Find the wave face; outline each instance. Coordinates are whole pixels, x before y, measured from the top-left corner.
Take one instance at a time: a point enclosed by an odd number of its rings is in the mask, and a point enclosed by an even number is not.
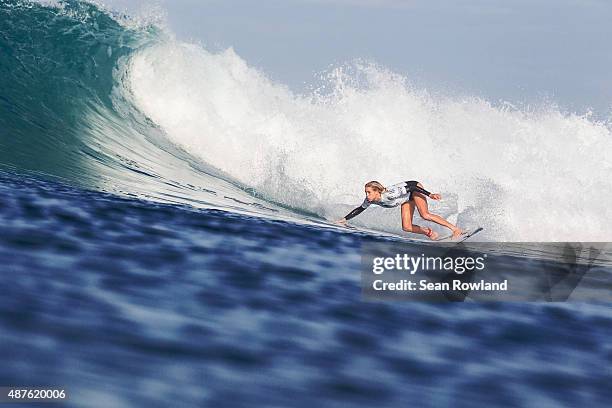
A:
[[[23,170],[33,170],[68,180],[81,186],[144,198],[293,218],[338,218],[363,200],[362,183],[374,178],[386,184],[408,179],[419,179],[428,189],[443,193],[444,201],[432,204],[433,210],[462,225],[484,225],[488,240],[607,241],[612,211],[607,204],[612,188],[612,140],[609,126],[582,115],[561,112],[553,106],[531,109],[494,105],[482,99],[434,95],[411,84],[406,78],[374,64],[357,63],[331,70],[322,80],[322,85],[308,94],[295,94],[284,85],[273,82],[230,49],[214,54],[197,45],[180,42],[152,24],[138,24],[85,2],[68,1],[52,7],[21,1],[4,1],[0,5],[0,163]],[[400,211],[369,210],[356,220],[361,225],[398,233]]]
[[[0,84],[2,91],[0,117],[2,133],[0,157],[3,164],[10,164],[23,169],[35,170],[88,183],[81,176],[95,178],[96,174],[90,174],[90,156],[101,159],[105,154],[116,158],[107,146],[108,139],[129,140],[133,135],[133,124],[127,124],[114,108],[112,98],[115,83],[114,72],[120,60],[126,57],[148,37],[145,32],[128,31],[110,16],[90,4],[78,2],[63,2],[53,7],[22,1],[3,1],[0,5]]]
[[[184,203],[212,207],[225,207],[238,211],[265,211],[267,207],[257,202],[248,194],[227,181],[186,152],[178,149],[168,141],[166,134],[131,102],[128,67],[130,59],[140,50],[166,40],[167,34],[155,25],[111,13],[94,4],[80,1],[61,1],[54,5],[44,5],[34,2],[8,0],[0,3],[0,164],[19,170],[34,172],[68,181],[81,187],[159,201]]]

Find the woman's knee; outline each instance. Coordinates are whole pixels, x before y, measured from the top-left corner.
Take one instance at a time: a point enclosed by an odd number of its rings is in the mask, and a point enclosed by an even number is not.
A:
[[[431,220],[432,218],[432,214],[428,212],[419,212],[419,216],[420,215],[422,219],[427,220]]]

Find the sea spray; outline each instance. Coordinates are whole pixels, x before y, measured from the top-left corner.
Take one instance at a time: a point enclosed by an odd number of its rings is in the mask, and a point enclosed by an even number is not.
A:
[[[593,193],[610,191],[612,182],[612,140],[609,127],[584,115],[562,113],[553,106],[523,111],[506,105],[498,107],[483,99],[435,96],[412,85],[408,79],[374,64],[359,63],[344,71],[341,66],[331,71],[326,94],[296,94],[251,66],[231,49],[214,54],[197,45],[169,42],[141,50],[132,56],[130,82],[135,104],[162,128],[170,140],[213,166],[265,194],[271,200],[315,211],[331,219],[339,217],[362,200],[364,182],[375,179],[387,184],[409,179],[419,179],[428,189],[441,192],[445,202],[431,204],[432,209],[464,225],[485,225],[489,238],[499,240],[606,240],[612,213],[605,200],[594,198]],[[358,220],[367,226],[399,231],[399,211],[372,211]]]

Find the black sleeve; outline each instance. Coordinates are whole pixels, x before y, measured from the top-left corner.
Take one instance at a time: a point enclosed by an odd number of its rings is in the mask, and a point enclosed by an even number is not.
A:
[[[353,218],[358,215],[366,209],[360,206],[351,211],[351,212],[344,217],[347,220]]]
[[[412,191],[416,191],[421,193],[429,197],[431,193],[423,188],[416,186],[414,190]]]
[[[416,181],[407,181],[406,183],[406,187],[408,191],[415,191],[423,194],[427,196],[428,198],[431,193],[423,188],[418,186]]]

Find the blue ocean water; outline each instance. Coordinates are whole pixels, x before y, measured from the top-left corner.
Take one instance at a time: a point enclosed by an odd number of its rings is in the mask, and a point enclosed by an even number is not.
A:
[[[6,171],[0,173],[1,217],[0,258],[2,262],[0,312],[1,360],[0,385],[55,384],[68,388],[72,399],[67,406],[372,406],[569,406],[608,406],[612,349],[609,339],[612,322],[607,304],[478,303],[442,304],[362,301],[359,277],[359,249],[363,240],[376,238],[219,211],[121,198]]]
[[[129,94],[117,92],[123,85],[122,67],[129,55],[156,41],[160,34],[155,26],[131,26],[120,17],[86,2],[66,1],[52,7],[18,0],[1,0],[0,5],[0,364],[0,386],[55,386],[67,389],[71,400],[59,405],[78,407],[192,406],[239,407],[381,406],[458,407],[522,406],[539,407],[609,406],[611,400],[612,318],[608,304],[472,303],[442,304],[363,301],[359,277],[362,244],[383,241],[386,237],[329,227],[318,214],[276,202],[167,142],[161,129],[129,101]]]

